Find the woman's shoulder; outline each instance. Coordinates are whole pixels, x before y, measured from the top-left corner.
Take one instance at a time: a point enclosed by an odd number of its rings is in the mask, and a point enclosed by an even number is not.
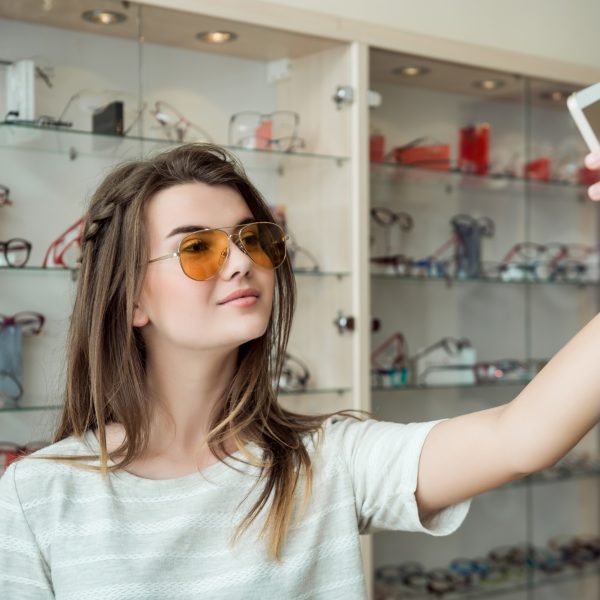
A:
[[[305,445],[311,450],[315,452],[319,450],[324,454],[332,453],[339,454],[342,444],[346,444],[351,441],[360,438],[362,432],[376,421],[362,417],[357,418],[353,416],[345,414],[334,414],[326,418],[323,422],[320,430],[312,431],[306,434]]]
[[[29,490],[39,496],[40,492],[48,487],[55,487],[57,481],[64,482],[80,474],[89,472],[73,467],[69,462],[59,460],[63,457],[88,456],[92,455],[92,450],[86,443],[86,434],[82,436],[70,436],[42,448],[11,463],[2,476],[4,486],[9,485],[8,479],[12,479],[13,484],[20,493],[26,494]],[[81,459],[82,464],[94,459]]]

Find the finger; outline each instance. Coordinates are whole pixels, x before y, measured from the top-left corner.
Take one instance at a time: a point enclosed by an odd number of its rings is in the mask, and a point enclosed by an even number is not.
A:
[[[600,151],[595,151],[597,152],[592,152],[588,154],[585,158],[585,163],[588,169],[596,169],[600,168]]]
[[[596,183],[588,188],[588,194],[591,200],[598,201],[600,200],[600,183]]]

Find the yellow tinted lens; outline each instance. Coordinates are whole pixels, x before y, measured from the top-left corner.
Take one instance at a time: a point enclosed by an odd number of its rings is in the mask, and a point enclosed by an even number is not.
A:
[[[181,243],[179,252],[180,262],[184,273],[194,280],[205,280],[211,278],[219,271],[227,256],[228,250],[228,237],[224,232],[217,230],[207,230],[194,233],[184,238]]]
[[[260,266],[265,268],[274,269],[281,265],[285,258],[286,252],[285,242],[283,230],[277,224],[267,223],[253,223],[243,227],[240,231],[239,236],[245,251],[252,260]]]

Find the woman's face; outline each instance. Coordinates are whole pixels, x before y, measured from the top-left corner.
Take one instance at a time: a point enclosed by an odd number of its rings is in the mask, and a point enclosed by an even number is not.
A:
[[[221,269],[212,279],[197,282],[183,273],[177,257],[148,264],[142,289],[134,317],[134,325],[140,327],[150,350],[156,342],[188,350],[232,349],[248,341],[262,336],[266,330],[272,310],[275,276],[274,271],[258,266],[230,240],[228,257]],[[203,183],[194,182],[177,185],[156,193],[146,204],[145,217],[148,236],[148,250],[150,260],[177,251],[181,239],[194,230],[206,228],[220,228],[231,234],[235,229],[235,225],[246,219],[255,220],[245,201],[237,191],[225,186],[210,186]],[[242,306],[239,302],[221,303],[233,291],[251,288],[259,295],[254,305]]]

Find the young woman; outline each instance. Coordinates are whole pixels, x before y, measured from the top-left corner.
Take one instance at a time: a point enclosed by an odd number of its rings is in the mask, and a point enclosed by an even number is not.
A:
[[[23,600],[242,598],[272,599],[366,598],[358,534],[387,529],[418,531],[440,536],[454,532],[466,517],[471,497],[555,463],[597,423],[600,412],[600,316],[593,319],[510,404],[450,419],[406,425],[359,418],[346,412],[306,417],[280,408],[272,382],[278,381],[291,324],[295,300],[294,277],[285,253],[285,236],[237,161],[218,146],[191,144],[148,159],[124,164],[108,175],[91,200],[82,239],[82,264],[69,334],[65,405],[52,445],[11,465],[0,481],[0,598]]]

